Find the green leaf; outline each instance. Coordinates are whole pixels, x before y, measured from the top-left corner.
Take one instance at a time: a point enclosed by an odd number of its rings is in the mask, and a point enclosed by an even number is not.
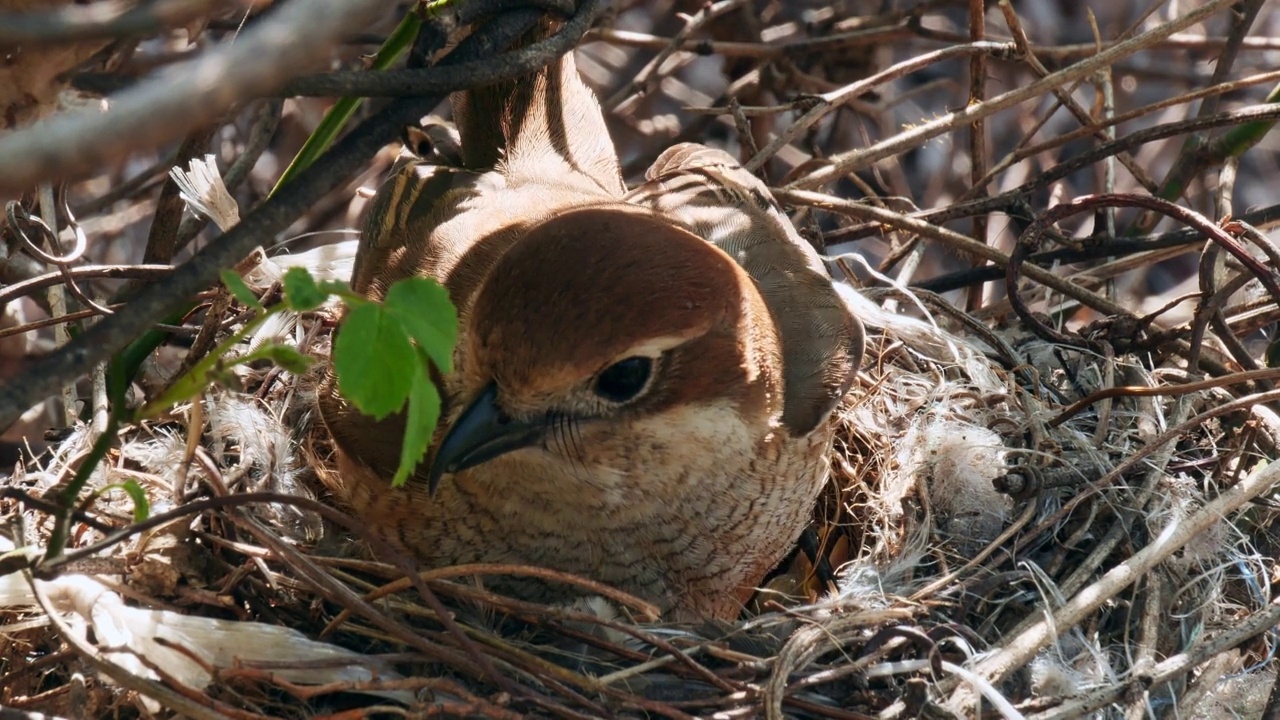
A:
[[[415,350],[419,356],[419,361],[412,375],[412,381],[408,404],[404,438],[402,444],[400,463],[392,482],[393,487],[401,487],[425,456],[439,418],[441,402],[437,389],[427,373],[427,357],[421,348]]]
[[[219,365],[215,363],[199,363],[177,379],[158,397],[141,410],[141,417],[153,417],[156,413],[165,411],[180,403],[185,402],[194,398],[213,382],[213,377],[219,370]]]
[[[445,288],[433,280],[417,277],[399,280],[389,288],[384,304],[388,312],[400,322],[406,332],[414,339],[441,371],[450,373],[453,349],[458,335],[457,314]]]
[[[277,343],[269,343],[262,346],[252,353],[236,360],[236,364],[248,363],[260,359],[268,359],[285,370],[295,375],[300,375],[306,372],[313,362],[312,358],[302,353],[293,347]]]
[[[175,380],[171,386],[137,412],[137,418],[150,418],[166,411],[176,404],[198,396],[209,384],[220,378],[229,377],[234,381],[234,376],[224,370],[230,352],[247,339],[268,319],[280,311],[281,305],[274,305],[272,308],[254,317],[231,337],[225,340],[198,362],[186,373]],[[244,362],[243,358],[230,362]]]
[[[133,514],[134,522],[144,522],[150,515],[150,505],[145,491],[135,479],[129,479],[122,482],[105,485],[95,494],[100,494],[115,489],[125,492],[133,501]]]
[[[295,267],[288,270],[283,279],[284,303],[290,310],[301,312],[312,310],[324,303],[328,296],[316,283],[309,273],[304,269]]]
[[[349,296],[354,294],[350,290],[348,283],[337,281],[326,280],[318,283],[319,289],[329,295]]]
[[[380,419],[402,408],[411,388],[414,364],[418,362],[413,346],[400,323],[389,315],[381,305],[369,303],[351,309],[337,334],[332,353],[341,393],[364,413]]]
[[[247,307],[257,310],[264,310],[263,306],[254,291],[248,287],[241,276],[233,270],[227,269],[220,272],[221,280],[235,298]]]

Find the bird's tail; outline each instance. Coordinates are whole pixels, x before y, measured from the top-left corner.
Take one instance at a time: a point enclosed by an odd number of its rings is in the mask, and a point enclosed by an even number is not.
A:
[[[620,194],[623,190],[618,158],[607,130],[600,105],[593,91],[586,86],[577,71],[574,55],[570,52],[542,69],[510,81],[480,87],[456,94],[453,99],[455,120],[461,136],[463,166],[482,172],[502,165],[508,180],[518,182],[522,179],[544,181],[555,164],[563,163],[567,170],[596,184],[611,194]],[[526,45],[549,36],[556,29],[552,23],[544,22],[528,34],[519,44]]]

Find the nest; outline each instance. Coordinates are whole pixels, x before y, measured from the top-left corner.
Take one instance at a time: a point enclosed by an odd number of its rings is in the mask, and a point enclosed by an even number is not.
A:
[[[1184,208],[1071,175],[1169,129],[1158,127],[1107,140],[1056,163],[1016,199],[984,210],[954,195],[925,213],[812,192],[828,165],[793,162],[775,192],[798,222],[830,243],[833,272],[859,287],[846,295],[869,330],[868,358],[840,412],[831,483],[815,511],[816,548],[797,552],[769,578],[737,623],[661,623],[650,604],[590,581],[529,567],[472,566],[415,572],[409,559],[379,550],[378,532],[328,506],[323,489],[329,451],[313,410],[319,366],[301,375],[260,363],[244,366],[161,418],[122,427],[71,511],[60,493],[91,456],[100,428],[79,424],[15,467],[0,496],[15,542],[0,548],[0,705],[59,716],[354,717],[366,716],[835,718],[902,717],[1262,716],[1277,705],[1274,655],[1280,607],[1273,599],[1280,392],[1264,363],[1261,330],[1275,322],[1279,254],[1257,227],[1275,221],[1272,208],[1220,225]],[[247,313],[224,289],[207,291],[192,349],[147,365],[141,392],[153,397],[183,366],[243,325]],[[285,265],[341,278],[354,248],[348,243],[242,265],[254,290],[270,298]],[[324,359],[335,312],[324,308],[263,326],[239,353],[271,340]],[[791,58],[792,81],[853,84],[875,52],[850,44],[836,53]],[[543,605],[494,593],[485,578],[523,572],[580,588],[586,597],[570,605]],[[1123,272],[1166,273],[1167,248],[1202,248],[1160,297],[1097,291]],[[994,208],[1016,219],[1004,251],[946,228],[947,220]],[[853,168],[839,120],[790,135],[778,162],[804,143]],[[1115,236],[1115,212],[1141,226],[1140,210],[1170,217],[1178,228],[1132,240]],[[634,126],[649,140],[668,106],[691,99],[669,89]],[[718,108],[745,130],[770,128],[766,111]],[[955,265],[956,252],[976,267],[912,284],[913,271]],[[1007,293],[940,296],[1003,276]],[[1056,204],[1035,195],[1056,181],[1081,198]],[[755,100],[763,104],[785,85],[758,76]],[[636,119],[634,85],[609,109]],[[881,243],[851,256],[836,244],[870,237]],[[849,32],[838,13],[808,30]],[[872,195],[871,172],[839,187]],[[67,550],[43,565],[34,561],[57,538]],[[621,47],[641,40],[607,30],[598,36]],[[711,55],[752,49],[708,39]],[[930,36],[905,14],[894,27]],[[693,34],[715,19],[702,12],[690,20]],[[811,97],[789,108],[799,115],[821,104]],[[584,51],[588,76],[605,61]],[[1225,188],[1238,169],[1233,159],[1221,171]],[[747,131],[729,143],[755,150]],[[152,501],[142,520],[136,489]],[[726,62],[725,74],[744,76],[748,69]],[[1198,202],[1231,208],[1222,194]],[[1221,125],[1255,117],[1241,110]]]
[[[47,709],[66,713],[75,701],[100,710],[155,698],[157,685],[211,714],[233,708],[285,718],[404,702],[414,713],[508,717],[529,713],[573,717],[636,713],[666,716],[858,717],[883,712],[912,715],[973,692],[1007,716],[1066,717],[1137,702],[1240,709],[1256,701],[1277,609],[1266,601],[1273,510],[1247,501],[1268,491],[1280,423],[1256,397],[1245,403],[1210,383],[1189,383],[1172,355],[1160,370],[1134,355],[1108,355],[1014,331],[973,333],[973,318],[909,292],[891,291],[852,298],[872,331],[870,360],[841,412],[833,481],[816,518],[824,559],[839,568],[834,587],[826,587],[801,553],[762,589],[747,617],[735,624],[684,626],[656,623],[648,604],[578,578],[548,575],[598,594],[572,605],[544,606],[488,592],[482,578],[502,572],[544,573],[536,568],[468,567],[426,571],[406,580],[403,566],[372,561],[348,539],[369,534],[314,499],[325,464],[312,409],[316,377],[260,368],[243,371],[240,390],[214,389],[169,419],[121,429],[121,447],[92,479],[98,490],[133,480],[159,499],[152,520],[128,526],[132,504],[124,493],[104,493],[93,516],[124,525],[124,532],[79,531],[74,543],[106,553],[73,553],[40,601],[72,617],[7,634],[3,652],[40,659],[5,676],[10,696],[47,697]],[[31,496],[49,495],[88,440],[84,431],[66,438],[45,460],[14,479]],[[273,330],[323,357],[329,324],[320,312]],[[75,688],[57,679],[85,662],[114,664],[132,677]],[[56,628],[100,641],[89,657],[62,650]],[[52,523],[32,512],[27,537],[42,547]],[[186,628],[164,610],[177,604],[206,624]],[[299,631],[258,645],[267,630],[257,622]],[[234,329],[236,310],[228,307],[223,326]],[[102,647],[113,628],[121,645]]]

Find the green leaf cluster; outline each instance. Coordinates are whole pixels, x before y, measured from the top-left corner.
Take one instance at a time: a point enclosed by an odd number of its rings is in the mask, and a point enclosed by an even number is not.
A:
[[[452,370],[452,354],[458,331],[456,312],[444,288],[434,281],[415,277],[401,280],[391,286],[383,303],[348,301],[349,311],[334,341],[332,359],[340,392],[362,412],[380,419],[403,408],[406,413],[406,429],[399,465],[392,482],[396,486],[403,484],[426,453],[439,416],[441,403],[438,391],[430,376],[432,363],[443,373]]]
[[[433,363],[442,373],[452,370],[452,354],[458,332],[457,315],[445,289],[433,280],[411,276],[393,284],[380,304],[350,292],[343,283],[316,283],[306,271],[294,267],[284,276],[284,305],[295,312],[317,308],[331,295],[338,295],[349,309],[332,346],[332,362],[341,394],[362,412],[379,419],[403,410],[406,414],[406,428],[399,465],[391,483],[401,486],[424,457],[439,418],[441,399],[429,373]]]
[[[429,362],[448,372],[457,332],[456,312],[442,287],[430,280],[412,278],[393,285],[384,303],[373,303],[354,293],[343,283],[317,282],[304,270],[292,269],[285,275],[283,303],[268,309],[235,271],[223,271],[221,280],[236,299],[259,314],[234,335],[200,361],[157,398],[134,414],[124,411],[126,390],[144,361],[164,341],[165,333],[151,330],[111,360],[108,369],[108,392],[113,408],[109,431],[102,435],[64,494],[64,508],[47,553],[52,558],[64,547],[70,505],[106,453],[120,421],[151,417],[198,395],[212,383],[234,381],[230,370],[237,365],[266,359],[292,373],[302,374],[313,360],[289,346],[271,342],[243,356],[230,358],[230,351],[251,335],[268,317],[284,310],[303,312],[317,308],[331,296],[339,296],[349,309],[332,356],[340,390],[360,411],[379,417],[404,409],[408,420],[401,461],[393,482],[402,485],[425,454],[439,416],[440,398],[429,374]],[[364,98],[339,98],[272,189],[272,194],[322,155],[353,118]],[[424,18],[443,11],[454,0],[419,0],[370,60],[370,70],[390,68],[410,48]],[[139,521],[150,511],[142,488],[126,484],[109,487],[124,491],[134,499]],[[178,321],[189,308],[168,321]]]
[[[340,392],[362,412],[380,418],[404,410],[407,421],[400,462],[392,484],[402,486],[426,453],[440,413],[440,396],[429,374],[432,366],[449,373],[458,331],[457,314],[444,288],[428,278],[408,278],[392,285],[383,303],[373,302],[351,291],[345,282],[316,282],[305,269],[293,268],[283,278],[282,302],[267,308],[237,273],[227,270],[220,276],[231,294],[257,313],[251,320],[192,367],[157,398],[134,413],[125,412],[125,394],[131,375],[159,341],[145,338],[125,357],[114,358],[108,373],[111,412],[106,430],[101,433],[73,478],[58,496],[59,512],[44,558],[60,556],[69,535],[72,508],[95,468],[106,455],[122,422],[157,416],[177,404],[198,397],[211,383],[234,381],[231,369],[238,365],[265,359],[296,375],[306,372],[313,360],[292,347],[271,342],[237,358],[231,353],[271,316],[285,311],[304,312],[316,309],[335,295],[347,306],[347,317],[338,332],[331,355]],[[120,489],[133,500],[135,521],[144,521],[151,508],[142,486],[132,480],[103,487],[98,494]]]
[[[292,347],[270,342],[245,355],[231,358],[231,352],[269,317],[282,311],[305,312],[317,309],[334,295],[348,307],[330,355],[341,394],[362,412],[379,419],[403,410],[406,414],[406,433],[393,485],[402,485],[425,455],[439,417],[441,401],[430,374],[432,365],[444,373],[452,370],[452,354],[458,331],[457,315],[445,289],[433,280],[415,277],[393,283],[383,302],[374,302],[352,292],[344,282],[316,282],[306,270],[293,267],[283,277],[282,303],[267,309],[236,272],[224,271],[221,279],[235,298],[259,312],[245,326],[204,358],[141,412],[144,417],[158,415],[176,404],[197,397],[210,383],[230,381],[232,367],[265,359],[296,375],[305,372],[313,360]]]

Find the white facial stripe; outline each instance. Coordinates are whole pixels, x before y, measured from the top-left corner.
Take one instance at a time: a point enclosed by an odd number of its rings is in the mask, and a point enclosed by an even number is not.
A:
[[[658,358],[665,352],[686,342],[690,337],[681,335],[672,335],[648,339],[630,348],[619,356],[617,360],[638,356],[643,357]]]

